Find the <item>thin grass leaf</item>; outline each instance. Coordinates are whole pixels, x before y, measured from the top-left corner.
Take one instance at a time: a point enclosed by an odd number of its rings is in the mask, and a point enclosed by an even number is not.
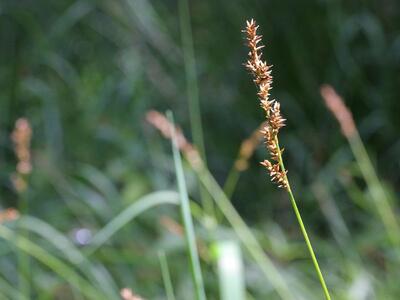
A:
[[[179,196],[176,192],[168,191],[159,191],[144,196],[126,208],[119,214],[115,217],[96,234],[92,239],[90,245],[87,250],[86,254],[89,256],[105,243],[118,231],[130,222],[139,215],[144,212],[153,207],[163,204],[175,204],[175,205],[179,203]]]
[[[180,208],[185,232],[185,236],[190,259],[191,272],[197,300],[204,300],[206,299],[201,271],[200,264],[195,238],[194,228],[190,210],[189,200],[186,185],[180,152],[179,152],[175,130],[174,126],[171,126],[171,132],[172,140],[171,140],[174,163],[180,197]],[[168,110],[167,116],[171,123],[174,124],[172,113]]]
[[[183,51],[187,94],[191,128],[194,144],[197,148],[205,164],[207,163],[204,139],[201,116],[201,111],[199,97],[199,91],[196,70],[196,63],[190,17],[189,4],[187,0],[179,0],[179,11],[182,48]],[[214,209],[212,200],[205,190],[200,186],[200,191],[203,208],[208,215],[214,216]]]
[[[0,290],[5,294],[2,294],[0,295],[0,299],[16,299],[14,298],[26,300],[30,299],[28,298],[27,298],[17,289],[11,285],[11,284],[1,277],[0,278]]]
[[[167,300],[175,300],[175,296],[174,294],[173,287],[169,270],[167,259],[165,253],[161,250],[158,254],[162,276],[164,287],[166,292]]]
[[[66,264],[35,243],[21,236],[15,236],[15,231],[12,230],[0,224],[0,237],[12,244],[40,262],[48,267],[74,287],[78,289],[81,293],[91,299],[102,299],[107,300],[107,297],[100,292],[85,279]]]
[[[49,242],[64,255],[69,262],[75,265],[77,269],[78,269],[90,279],[90,282],[106,295],[110,299],[120,299],[117,286],[107,271],[99,268],[90,263],[82,253],[72,244],[70,240],[50,225],[36,218],[29,216],[21,216],[16,225],[24,230],[36,233]]]

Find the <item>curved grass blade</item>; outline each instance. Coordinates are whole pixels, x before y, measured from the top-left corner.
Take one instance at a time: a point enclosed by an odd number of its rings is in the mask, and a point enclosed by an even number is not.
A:
[[[14,299],[28,300],[21,292],[14,287],[8,282],[4,279],[0,277],[0,290],[5,294],[0,294],[0,299]]]
[[[16,225],[23,228],[23,229],[37,234],[52,244],[58,250],[65,255],[69,262],[77,266],[83,274],[89,278],[93,285],[94,285],[106,295],[110,299],[120,299],[117,286],[108,273],[104,270],[100,270],[90,263],[82,253],[75,246],[71,241],[53,227],[45,222],[34,217],[28,216],[21,216]]]
[[[3,225],[0,224],[0,238],[2,238],[36,259],[48,267],[52,270],[87,297],[90,299],[102,299],[107,300],[107,297],[100,292],[94,287],[84,278],[76,272],[69,266],[33,242],[21,236],[15,237],[15,231],[11,230]]]
[[[91,243],[86,253],[88,257],[112,237],[116,232],[122,228],[136,217],[147,210],[155,206],[163,204],[173,204],[177,205],[179,202],[179,197],[177,193],[172,191],[159,191],[144,196],[126,208],[118,215],[114,218],[105,226],[92,238]]]

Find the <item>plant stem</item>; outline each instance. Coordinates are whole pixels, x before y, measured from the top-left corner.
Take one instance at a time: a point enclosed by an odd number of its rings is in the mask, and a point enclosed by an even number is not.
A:
[[[196,245],[196,240],[193,222],[191,215],[189,200],[186,184],[180,153],[178,148],[178,144],[174,126],[171,126],[171,134],[172,138],[171,141],[176,175],[180,197],[180,205],[181,215],[183,222],[187,247],[189,256],[192,279],[195,290],[197,300],[205,300],[206,298],[198,253]],[[171,111],[167,111],[167,116],[172,125],[174,123],[173,116]]]
[[[316,271],[326,299],[329,300],[331,299],[328,289],[321,271],[316,257],[310,240],[309,238],[298,207],[292,191],[290,185],[286,172],[282,157],[282,153],[279,146],[279,142],[277,137],[275,137],[275,141],[278,149],[278,153],[279,163],[281,168],[285,175],[285,179],[287,183],[287,191],[294,211],[300,227],[302,233],[308,249]]]
[[[398,252],[400,248],[400,228],[394,212],[389,200],[376,173],[365,147],[357,130],[356,130],[354,134],[348,138],[349,144],[362,174],[368,187],[368,189],[377,211],[383,223],[388,235],[389,240],[396,248]]]
[[[167,300],[174,300],[176,299],[174,294],[173,287],[169,270],[167,259],[165,254],[164,251],[160,251],[158,254],[161,270],[164,287],[166,292]]]
[[[19,249],[17,253],[18,265],[19,289],[21,292],[21,297],[18,299],[29,299],[31,290],[30,283],[31,274],[30,265],[30,257],[23,250]],[[24,215],[28,213],[28,206],[27,191],[22,191],[19,195],[19,207],[20,213]],[[17,239],[24,238],[29,239],[29,234],[27,230],[23,229],[19,229],[17,232]]]
[[[289,287],[285,281],[282,275],[272,261],[266,254],[262,247],[250,229],[241,217],[225,194],[224,192],[207,168],[202,164],[199,166],[192,165],[192,167],[198,176],[201,182],[213,198],[215,202],[226,218],[234,230],[244,246],[257,264],[266,277],[271,283],[280,297],[283,300],[294,299]],[[189,158],[188,160],[189,164],[191,162]]]
[[[189,5],[188,0],[179,0],[179,11],[182,47],[184,62],[186,80],[190,122],[194,145],[196,146],[204,163],[207,164],[202,126],[201,111],[199,97],[199,91],[196,70],[196,63],[190,17]],[[201,186],[200,189],[200,193],[202,205],[206,213],[210,216],[214,217],[214,206],[210,196]]]

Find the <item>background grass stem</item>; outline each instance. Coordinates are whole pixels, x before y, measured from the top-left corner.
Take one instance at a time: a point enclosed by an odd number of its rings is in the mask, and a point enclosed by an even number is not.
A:
[[[176,135],[174,126],[170,126],[172,139],[171,140],[174,163],[180,198],[180,210],[184,228],[187,248],[189,253],[191,274],[197,300],[204,300],[206,299],[201,271],[199,258],[196,243],[194,228],[190,210],[189,200],[180,153],[178,147]],[[170,122],[174,124],[172,112],[168,111],[167,116]]]

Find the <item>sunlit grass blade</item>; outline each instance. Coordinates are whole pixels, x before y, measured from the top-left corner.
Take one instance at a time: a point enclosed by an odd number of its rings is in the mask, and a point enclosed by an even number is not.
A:
[[[89,255],[96,251],[99,247],[108,241],[115,233],[126,225],[139,215],[149,209],[162,204],[179,204],[179,196],[176,192],[168,191],[159,191],[144,196],[130,205],[126,208],[119,214],[115,217],[96,234],[92,239],[90,245],[87,250],[86,254]]]
[[[7,241],[23,251],[30,256],[35,258],[68,282],[72,286],[79,290],[84,295],[90,299],[102,299],[107,300],[107,297],[104,295],[94,287],[88,283],[88,281],[79,274],[72,268],[53,255],[38,245],[22,236],[15,236],[15,231],[11,230],[3,225],[0,225],[0,238],[1,238]]]
[[[189,254],[192,278],[195,289],[196,297],[197,300],[202,300],[206,299],[200,265],[198,253],[196,245],[196,241],[193,223],[191,215],[189,201],[181,158],[178,146],[174,127],[170,127],[172,139],[171,141],[176,175],[180,197],[180,205],[181,215],[183,222],[185,234],[186,242]],[[172,113],[168,110],[167,115],[170,122],[174,124]]]
[[[173,287],[169,270],[167,259],[165,253],[161,250],[158,254],[162,276],[164,287],[166,292],[167,300],[175,300],[175,296],[174,294]]]
[[[220,297],[221,300],[245,300],[245,291],[244,274],[242,258],[241,252],[239,244],[235,241],[218,241],[216,245],[218,272],[219,281]]]

